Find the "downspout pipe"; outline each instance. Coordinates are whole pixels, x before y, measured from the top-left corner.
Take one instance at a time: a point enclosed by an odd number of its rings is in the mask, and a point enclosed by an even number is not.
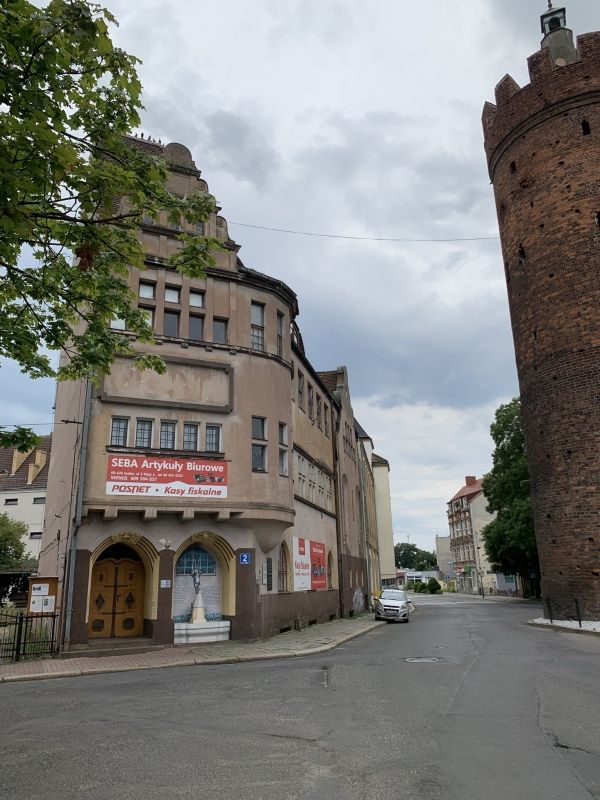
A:
[[[66,611],[64,631],[64,644],[68,650],[70,640],[73,606],[74,580],[77,534],[81,524],[88,442],[88,437],[92,390],[92,381],[87,379],[81,433],[81,445],[79,455],[79,471],[76,498],[74,522],[70,539]]]

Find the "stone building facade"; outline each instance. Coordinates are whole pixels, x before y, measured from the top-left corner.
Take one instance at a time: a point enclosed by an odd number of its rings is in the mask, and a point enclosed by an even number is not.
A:
[[[572,616],[576,597],[585,618],[600,619],[600,422],[596,408],[600,381],[600,204],[597,191],[600,180],[600,32],[579,36],[576,45],[566,23],[565,9],[551,9],[542,16],[543,46],[528,59],[530,83],[522,88],[507,74],[496,88],[496,104],[486,103],[483,112],[485,148],[496,201],[519,379],[534,510],[534,520],[540,560],[542,592],[558,616]]]
[[[133,369],[131,360],[120,358],[97,387],[85,382],[60,383],[57,389],[55,418],[80,421],[81,425],[58,426],[50,482],[39,574],[60,577],[60,606],[67,645],[83,645],[96,638],[141,636],[160,644],[225,639],[249,640],[365,609],[366,561],[357,503],[360,491],[352,411],[344,367],[336,372],[335,390],[310,366],[297,325],[298,304],[294,292],[280,281],[244,266],[222,216],[215,215],[191,234],[216,236],[224,245],[203,279],[191,279],[169,268],[166,260],[176,247],[178,230],[163,220],[146,220],[140,232],[147,252],[145,270],[130,270],[129,287],[155,328],[154,344],[132,343],[136,350],[160,353],[168,368],[164,375]],[[131,144],[152,149],[169,164],[169,190],[187,195],[208,190],[187,149],[180,144],[158,145],[134,140]],[[361,587],[361,602],[350,592]]]

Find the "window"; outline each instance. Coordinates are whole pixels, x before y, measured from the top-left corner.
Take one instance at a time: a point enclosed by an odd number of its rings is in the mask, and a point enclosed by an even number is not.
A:
[[[289,471],[288,468],[288,452],[287,448],[279,448],[279,474],[282,476],[288,476]]]
[[[279,422],[278,440],[279,446],[279,474],[282,476],[288,476],[289,472],[288,463],[288,428],[287,424]]]
[[[308,384],[308,415],[311,420],[314,418],[314,390],[311,384]]]
[[[306,482],[307,462],[301,454],[296,453],[298,484],[296,494],[300,497],[305,497],[306,489]]]
[[[152,440],[152,420],[137,420],[135,446],[137,447],[150,448]]]
[[[163,449],[175,449],[176,437],[176,422],[166,421],[161,422],[160,437],[160,447]]]
[[[112,418],[111,429],[111,435],[110,442],[111,446],[127,446],[128,428],[128,419],[124,418]]]
[[[164,316],[163,335],[170,337],[178,337],[179,333],[179,322],[180,316],[178,312],[165,311]]]
[[[183,433],[183,449],[187,450],[198,451],[198,424],[185,423]]]
[[[212,339],[214,343],[227,344],[227,325],[228,321],[225,319],[218,319],[216,317],[213,321],[213,335]]]
[[[221,452],[221,426],[212,424],[210,425],[206,425],[206,445],[205,450],[208,452]]]
[[[119,318],[114,317],[110,323],[110,328],[114,330],[125,330],[126,328],[125,321]]]
[[[202,316],[190,315],[189,320],[189,339],[196,341],[203,341],[204,318]]]
[[[256,472],[266,472],[266,446],[262,445],[253,444],[252,445],[252,470]]]
[[[189,306],[197,308],[204,308],[204,293],[197,291],[190,291],[189,300]]]
[[[197,545],[193,545],[181,555],[176,564],[175,575],[191,575],[195,570],[201,575],[217,575],[216,560],[212,554],[203,548]]]
[[[252,302],[251,305],[251,340],[250,345],[252,349],[264,351],[264,305]]]
[[[316,399],[317,421],[317,427],[322,430],[322,403],[321,398],[317,393]]]
[[[299,371],[298,374],[298,404],[301,409],[304,410],[304,377],[303,373]]]
[[[4,505],[7,506],[14,506],[18,505],[18,498],[6,498],[4,501]]]
[[[327,566],[327,585],[328,589],[333,589],[333,559],[331,551],[328,553]]]
[[[288,565],[289,561],[285,544],[282,544],[279,551],[278,564],[278,592],[288,592],[288,572],[289,570]]]
[[[277,355],[282,358],[283,354],[283,342],[284,320],[284,316],[281,312],[277,312]]]
[[[195,227],[194,230],[196,234],[200,236],[204,236],[205,232],[205,223],[202,221],[195,223]]]
[[[329,437],[330,433],[329,424],[329,410],[327,405],[325,405],[324,408],[323,416],[324,426],[324,431],[326,436]]]
[[[175,231],[179,231],[182,229],[180,224],[181,223],[169,221],[169,227],[170,229]]]
[[[149,299],[155,299],[155,284],[151,283],[143,282],[139,282],[139,297]]]
[[[143,224],[148,225],[152,225],[156,224],[154,219],[151,215],[145,214],[144,213],[142,220]]]
[[[34,497],[33,500],[33,504],[45,504],[45,497]]]
[[[42,537],[42,532],[30,532],[29,535],[29,539],[32,540],[40,540]]]
[[[148,325],[152,328],[154,328],[154,309],[142,307],[140,305],[139,310],[145,315]]]
[[[252,438],[257,439],[266,440],[266,418],[252,416]]]
[[[180,302],[180,291],[181,291],[179,287],[165,287],[165,302],[179,304]]]

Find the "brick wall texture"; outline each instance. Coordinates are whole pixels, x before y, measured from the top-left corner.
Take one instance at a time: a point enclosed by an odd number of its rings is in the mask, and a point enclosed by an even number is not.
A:
[[[585,618],[600,620],[600,32],[578,37],[579,62],[554,68],[547,48],[529,58],[530,84],[521,88],[507,75],[496,87],[496,106],[486,102],[483,114],[485,147],[495,194],[521,394],[544,597],[552,600],[557,616],[567,617],[574,613],[576,597]]]

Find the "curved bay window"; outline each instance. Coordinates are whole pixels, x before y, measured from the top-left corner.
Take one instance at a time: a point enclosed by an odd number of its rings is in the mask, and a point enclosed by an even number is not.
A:
[[[195,544],[184,551],[178,559],[175,568],[172,615],[175,622],[191,622],[191,611],[196,595],[194,583],[194,575],[199,579],[200,587],[205,615],[207,621],[221,620],[221,582],[220,565],[212,553],[199,545]]]
[[[289,582],[288,578],[289,566],[289,559],[286,545],[283,542],[279,550],[278,565],[278,592],[285,592],[289,591]]]

